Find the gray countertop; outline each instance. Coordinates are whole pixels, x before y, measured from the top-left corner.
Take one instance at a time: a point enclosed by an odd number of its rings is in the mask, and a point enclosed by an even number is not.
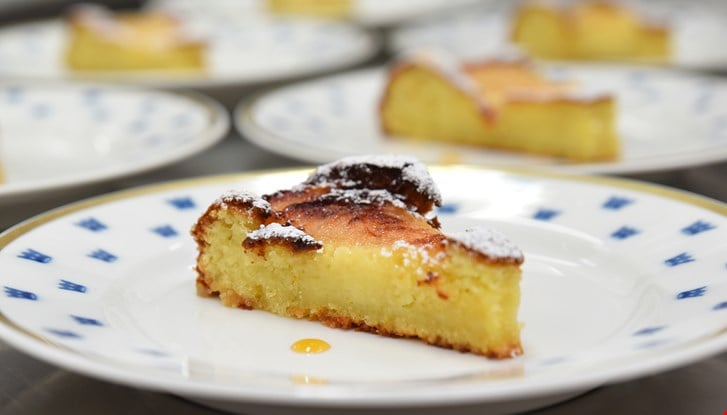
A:
[[[216,412],[172,395],[141,390],[113,384],[68,372],[29,357],[0,343],[0,414],[89,414],[102,413],[111,415],[157,413],[192,414],[211,414]],[[534,412],[538,414],[649,414],[672,415],[689,413],[696,414],[724,414],[727,410],[727,353],[713,358],[675,370],[615,385],[602,387],[572,400]],[[161,181],[215,174],[278,167],[294,167],[306,164],[261,150],[232,133],[216,146],[186,161],[148,173],[67,193],[61,197],[2,207],[0,212],[5,220],[20,220],[33,214],[79,198]],[[665,184],[703,194],[727,202],[727,163],[702,167],[636,176],[632,178]]]

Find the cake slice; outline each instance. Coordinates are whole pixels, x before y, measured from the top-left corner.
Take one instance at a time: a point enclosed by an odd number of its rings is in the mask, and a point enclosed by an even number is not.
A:
[[[657,62],[666,62],[671,54],[670,48],[671,38],[669,27],[663,24],[648,21],[634,11],[613,1],[596,0],[563,5],[556,5],[543,2],[530,2],[519,8],[513,20],[511,38],[533,56],[555,59],[632,60],[641,60]]]
[[[440,195],[424,165],[411,158],[390,156],[367,156],[343,159],[320,167],[300,185],[260,197],[244,191],[226,193],[212,204],[193,227],[192,234],[198,245],[197,286],[198,294],[218,296],[224,305],[249,309],[259,309],[290,317],[317,320],[331,327],[363,330],[390,336],[419,338],[427,343],[495,358],[509,358],[522,353],[517,317],[519,302],[522,252],[496,231],[477,228],[450,235],[442,232],[433,210],[440,202]]]
[[[619,156],[619,143],[615,126],[615,99],[611,95],[579,92],[578,86],[572,83],[551,81],[540,75],[527,60],[519,58],[473,62],[460,62],[440,53],[420,52],[408,55],[395,64],[390,72],[379,109],[381,128],[387,135],[411,139],[465,144],[503,149],[563,158],[577,162],[612,160]]]
[[[353,7],[353,0],[266,0],[267,6],[270,11],[277,14],[297,16],[304,16],[324,18],[340,19],[350,17]]]
[[[85,5],[76,7],[68,17],[69,37],[65,58],[68,67],[75,70],[94,71],[172,70],[176,72],[201,72],[205,66],[206,43],[192,38],[183,31],[181,23],[174,17],[164,12],[131,12],[115,14],[100,6]]]

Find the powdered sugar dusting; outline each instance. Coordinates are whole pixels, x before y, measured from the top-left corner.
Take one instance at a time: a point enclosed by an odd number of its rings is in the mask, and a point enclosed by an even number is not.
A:
[[[407,209],[406,203],[388,191],[379,189],[375,190],[365,189],[332,189],[328,192],[320,197],[321,200],[331,200],[344,201],[356,204],[369,204],[382,205],[385,203],[390,203],[395,206]]]
[[[381,168],[388,168],[401,170],[401,176],[403,180],[413,184],[418,192],[426,195],[438,203],[441,201],[441,195],[437,187],[424,164],[416,158],[409,156],[386,154],[374,155],[352,156],[343,158],[334,162],[319,166],[311,177],[314,178],[326,178],[330,176],[333,170],[344,171],[350,167],[362,165],[368,165]],[[344,177],[342,182],[338,183],[347,186],[353,186],[357,183],[345,183],[346,178]]]
[[[284,226],[278,223],[272,223],[267,225],[263,225],[258,229],[247,234],[247,238],[253,240],[279,239],[283,239],[295,241],[299,241],[307,245],[323,245],[320,241],[315,240],[312,236],[293,226]]]
[[[512,258],[518,260],[523,260],[523,253],[516,245],[499,232],[482,226],[468,229],[448,235],[451,238],[461,243],[466,247],[472,249],[495,259],[499,259]]]
[[[217,204],[223,207],[230,203],[241,203],[250,204],[255,208],[263,210],[266,212],[271,212],[273,207],[265,200],[253,193],[245,190],[228,190],[219,197],[215,202]]]

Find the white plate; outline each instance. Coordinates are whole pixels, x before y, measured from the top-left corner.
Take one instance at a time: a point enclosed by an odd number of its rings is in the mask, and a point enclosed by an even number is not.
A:
[[[475,3],[479,0],[354,0],[351,20],[365,26],[389,26],[404,21],[458,8]],[[251,15],[268,16],[264,0],[210,0],[203,2],[192,0],[157,0],[150,2],[149,7],[168,10],[187,16],[197,16],[201,15],[216,16],[232,15],[244,18]]]
[[[5,181],[0,184],[0,203],[17,200],[22,195],[31,196],[72,186],[77,186],[137,173],[184,159],[207,148],[223,138],[229,127],[229,117],[225,109],[215,102],[201,95],[165,92],[87,83],[0,82],[0,154]]]
[[[524,356],[512,360],[494,361],[417,342],[325,327],[319,323],[285,318],[263,312],[226,308],[216,299],[195,296],[196,247],[187,231],[212,200],[231,187],[265,194],[301,181],[306,171],[259,173],[171,183],[117,193],[57,210],[15,227],[0,237],[0,313],[0,337],[20,350],[73,371],[132,386],[166,391],[240,411],[263,411],[287,406],[293,414],[305,408],[438,408],[469,404],[480,410],[521,410],[601,385],[652,374],[714,355],[727,349],[727,281],[724,277],[727,246],[727,206],[714,201],[658,187],[613,179],[530,174],[454,166],[432,170],[446,203],[439,213],[445,232],[483,223],[506,234],[525,251],[521,313]],[[296,340],[310,337],[324,339],[333,347],[319,355],[298,355],[288,348]]]
[[[201,18],[185,20],[191,32],[199,34],[209,42],[206,73],[174,76],[164,72],[146,71],[133,72],[79,73],[66,68],[63,57],[68,35],[65,23],[60,21],[51,21],[23,24],[0,29],[0,77],[9,78],[54,79],[87,79],[125,82],[165,87],[211,87],[229,85],[251,85],[257,83],[275,81],[333,70],[357,63],[374,54],[378,48],[378,40],[360,29],[344,23],[307,20],[257,18],[242,20],[227,15],[227,18]]]
[[[552,65],[542,69],[552,77],[578,81],[585,90],[614,92],[618,99],[617,127],[623,143],[623,153],[619,160],[611,162],[572,164],[556,158],[538,157],[509,152],[428,142],[424,144],[387,137],[379,128],[378,103],[386,81],[385,71],[377,69],[349,73],[284,87],[258,97],[238,107],[234,120],[242,135],[264,148],[291,157],[314,162],[330,161],[345,155],[373,153],[409,153],[429,162],[457,162],[503,166],[537,166],[578,172],[621,173],[652,171],[715,162],[727,158],[727,82],[719,79],[676,73],[660,69],[592,66]]]
[[[459,14],[436,20],[420,21],[398,29],[390,36],[390,48],[396,51],[424,47],[442,48],[462,58],[475,58],[496,54],[504,49],[516,47],[509,41],[511,9],[516,2],[501,2],[499,8]],[[673,33],[672,44],[674,55],[671,64],[685,68],[698,69],[724,70],[727,60],[727,53],[721,40],[727,38],[727,17],[722,9],[715,6],[705,7],[701,4],[686,4],[682,2],[651,2],[640,4],[644,12],[654,16],[655,20],[668,22]]]

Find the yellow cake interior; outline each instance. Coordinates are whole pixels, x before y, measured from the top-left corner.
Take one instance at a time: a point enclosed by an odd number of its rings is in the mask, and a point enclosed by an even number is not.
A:
[[[199,293],[218,295],[227,306],[266,310],[284,316],[317,320],[334,327],[359,329],[387,335],[419,338],[429,343],[497,358],[511,357],[520,354],[520,325],[517,319],[519,303],[520,259],[489,257],[456,240],[445,236],[428,221],[397,205],[368,203],[361,204],[312,202],[311,194],[324,195],[319,189],[305,194],[287,192],[269,198],[273,214],[267,215],[252,206],[249,197],[230,197],[222,203],[213,204],[192,231],[200,247],[198,287]],[[263,225],[275,222],[301,229],[320,245],[309,247],[276,238],[251,243],[249,236]]]
[[[577,3],[568,7],[558,7],[536,2],[532,2],[520,7],[514,18],[512,33],[512,40],[517,43],[533,56],[555,59],[635,60],[667,61],[670,55],[670,31],[666,26],[643,21],[636,13],[625,7],[609,1],[597,0]]]
[[[380,115],[382,128],[387,134],[418,140],[428,140],[484,146],[559,157],[577,161],[611,160],[619,155],[619,145],[615,127],[615,101],[611,96],[577,97],[577,85],[547,81],[523,62],[494,62],[483,64],[460,64],[455,78],[433,65],[414,62],[406,62],[395,67],[391,74],[381,104]]]
[[[104,10],[77,10],[69,19],[69,36],[66,57],[67,67],[76,70],[93,71],[166,70],[198,72],[204,70],[206,47],[204,42],[186,38],[177,19],[164,13],[149,12],[112,14]]]

